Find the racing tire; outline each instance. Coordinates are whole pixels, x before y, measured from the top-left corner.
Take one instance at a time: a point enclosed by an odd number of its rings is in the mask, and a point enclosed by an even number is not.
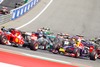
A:
[[[30,45],[29,49],[30,47],[30,50],[34,50],[34,51],[38,50],[38,46],[39,46],[37,42],[33,43],[35,42],[31,41]]]
[[[94,52],[91,52],[89,56],[90,56],[90,60],[94,60],[94,62],[97,58],[97,54],[96,51],[92,51]]]
[[[7,44],[7,40],[8,41],[6,37],[7,36],[1,35],[0,38],[0,44]]]

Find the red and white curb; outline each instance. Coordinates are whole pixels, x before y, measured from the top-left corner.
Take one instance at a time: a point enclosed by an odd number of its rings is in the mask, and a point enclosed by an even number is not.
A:
[[[55,62],[66,64],[70,64],[71,65],[73,63],[68,62],[55,59],[44,57],[36,55],[33,55],[29,54],[16,51],[14,51],[6,49],[0,48],[0,51],[4,51],[10,53],[21,55],[27,56],[35,58],[43,59],[44,60],[48,60],[54,62]]]
[[[1,49],[0,54],[0,66],[5,67],[54,67],[52,66],[57,67],[62,67],[60,66],[65,67],[79,67],[74,65],[69,64],[59,63],[55,61],[56,62],[48,61],[50,60],[45,60],[37,58],[26,56],[25,57],[22,53],[21,55],[19,51],[18,54],[14,53],[11,51],[10,53],[7,51],[2,51]],[[15,52],[15,51],[14,50],[14,52]]]
[[[7,49],[0,48],[0,51],[2,51],[14,54],[25,56],[36,58],[49,61],[54,62],[56,62],[64,64],[72,65],[80,67],[82,66],[83,67],[91,67],[93,66],[89,66],[81,64],[75,64],[74,62],[74,64],[70,62],[59,60],[46,57],[35,55],[33,55],[25,53],[20,52]]]

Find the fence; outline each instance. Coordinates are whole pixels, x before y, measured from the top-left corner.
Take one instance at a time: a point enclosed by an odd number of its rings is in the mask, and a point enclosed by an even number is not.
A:
[[[38,0],[32,0],[22,6],[18,8],[14,9],[10,11],[10,14],[0,16],[0,24],[2,24],[10,21],[11,20],[16,20],[14,19],[18,18],[23,15],[33,7],[40,1]]]
[[[12,17],[11,20],[14,20],[19,17],[26,13],[28,11],[40,1],[38,0],[32,0],[30,1],[24,5],[18,8],[11,10]]]

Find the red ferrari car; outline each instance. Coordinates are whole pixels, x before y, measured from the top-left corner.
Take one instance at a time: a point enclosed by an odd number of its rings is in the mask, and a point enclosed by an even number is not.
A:
[[[30,35],[25,33],[24,32],[25,37],[24,35],[23,37],[23,32],[12,28],[10,29],[9,29],[6,31],[0,31],[0,42],[1,44],[10,45],[18,47],[18,46],[27,47],[28,47],[32,50],[37,50],[38,48],[38,42],[36,42],[36,37],[38,36],[33,36],[33,35],[31,32]],[[35,39],[34,40],[34,38],[35,38]]]

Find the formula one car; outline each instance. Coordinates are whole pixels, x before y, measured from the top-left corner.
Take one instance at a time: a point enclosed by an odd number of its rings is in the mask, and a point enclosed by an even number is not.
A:
[[[35,45],[38,45],[36,41],[33,39],[35,37],[31,35],[32,33],[29,35],[24,32],[17,30],[13,28],[10,28],[8,29],[4,31],[4,30],[0,32],[0,42],[1,44],[10,45],[18,47],[18,46],[27,47],[28,47],[32,50],[36,50],[39,48]],[[29,37],[30,37],[30,38],[29,39]],[[32,39],[32,37],[33,37],[33,38]]]
[[[50,40],[52,36],[53,33],[51,33],[49,28],[43,28],[45,27],[41,28],[37,30],[38,36],[39,48],[44,50],[48,50],[48,48],[49,48],[51,44],[51,40]]]
[[[28,47],[32,50],[37,50],[39,48],[39,44],[37,40],[37,34],[32,32],[33,33],[26,33],[22,34],[24,38],[24,42],[23,47]]]
[[[44,50],[48,50],[48,49],[50,45],[50,39],[49,41],[48,36],[40,36],[42,37],[38,38],[38,40],[37,40],[39,44],[39,48]]]
[[[23,44],[23,38],[21,36],[19,31],[17,31],[15,32],[14,30],[14,33],[8,30],[4,30],[6,31],[1,31],[0,38],[0,43],[3,44],[7,45],[11,45],[11,43],[15,43],[15,45],[19,44]]]
[[[72,56],[76,58],[83,57],[89,57],[91,61],[92,60],[96,60],[98,56],[97,53],[97,52],[94,45],[92,43],[92,45],[85,42],[87,44],[79,43],[81,44],[77,47],[76,47],[72,44],[71,46],[71,44],[67,46],[61,47],[59,50],[60,53],[68,56]],[[89,44],[88,45],[88,46],[85,45]]]
[[[59,49],[64,45],[65,39],[66,39],[70,36],[68,34],[58,33],[55,38],[53,42],[53,45],[52,52],[55,54],[59,53]]]
[[[63,44],[63,42],[62,38],[61,40],[58,38],[56,38],[53,43],[53,46],[52,53],[56,54],[59,53],[60,46],[61,48]]]

